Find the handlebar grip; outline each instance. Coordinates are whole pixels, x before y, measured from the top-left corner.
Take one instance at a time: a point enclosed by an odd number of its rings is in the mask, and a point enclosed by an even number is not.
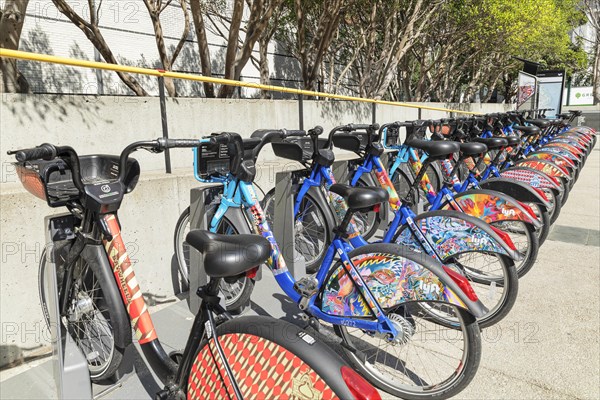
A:
[[[411,127],[415,126],[415,125],[414,121],[405,122],[401,122],[397,121],[399,122],[395,122],[392,124],[389,125],[394,125],[394,126],[399,128],[400,127]]]
[[[283,137],[302,137],[306,136],[306,131],[302,130],[284,130],[286,129],[282,130],[283,134]]]
[[[360,130],[367,130],[371,129],[375,130],[379,129],[379,124],[375,124],[377,123],[373,124],[350,124],[347,126],[351,131]]]
[[[25,149],[12,152],[8,152],[8,154],[15,154],[15,158],[20,162],[37,160],[41,159],[50,160],[57,156],[57,151],[55,146],[51,144],[45,143],[35,148],[29,149]]]
[[[200,145],[200,141],[197,139],[163,139],[162,147],[166,149],[177,148],[190,148],[197,147]]]
[[[212,145],[222,144],[226,145],[230,142],[230,137],[229,133],[221,133],[217,134],[213,134],[210,138],[210,141]]]

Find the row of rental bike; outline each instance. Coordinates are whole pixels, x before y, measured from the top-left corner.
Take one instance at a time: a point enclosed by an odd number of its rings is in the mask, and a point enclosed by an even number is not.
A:
[[[246,138],[228,131],[196,139],[159,139],[132,143],[118,155],[78,155],[72,147],[43,144],[34,148],[15,151],[17,172],[25,188],[52,207],[66,207],[67,213],[46,218],[48,244],[40,265],[40,298],[46,322],[60,321],[86,358],[91,380],[98,383],[115,375],[134,334],[146,360],[164,386],[156,395],[157,399],[202,398],[335,398],[378,399],[384,393],[407,399],[448,398],[461,392],[476,375],[482,353],[481,330],[500,322],[516,303],[520,278],[533,268],[538,252],[597,140],[592,128],[571,126],[580,113],[572,112],[546,119],[543,109],[463,118],[338,126],[325,134],[320,126],[305,130],[268,129],[256,131]],[[184,349],[167,353],[160,342],[126,250],[118,214],[124,195],[134,190],[140,174],[139,163],[129,155],[140,148],[157,154],[171,148],[193,148],[194,174],[199,182],[212,184],[204,201],[206,227],[192,230],[192,210],[186,209],[177,223],[173,241],[181,280],[202,300]],[[240,316],[249,305],[258,268],[265,264],[284,293],[298,306],[302,326],[263,316]],[[257,158],[268,143],[276,156],[298,165],[288,175],[288,201],[274,189],[264,193],[255,183]],[[282,218],[293,223],[294,248],[307,273],[292,275],[271,228]],[[202,268],[209,282],[194,288],[189,278],[195,268]],[[334,148],[355,154],[349,162],[335,162]],[[193,263],[193,252],[199,252],[201,264]],[[58,304],[49,295],[58,292]]]

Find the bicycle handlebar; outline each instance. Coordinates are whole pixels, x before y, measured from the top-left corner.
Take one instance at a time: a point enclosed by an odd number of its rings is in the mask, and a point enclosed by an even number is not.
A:
[[[155,140],[143,141],[135,142],[129,145],[121,152],[119,162],[119,174],[117,179],[121,184],[124,181],[127,169],[127,162],[130,154],[139,149],[145,149],[155,153],[159,153],[167,149],[174,148],[190,148],[199,147],[203,145],[228,144],[237,139],[240,143],[241,149],[241,140],[238,134],[234,134],[225,133],[201,139],[175,139],[159,138]],[[70,146],[57,146],[47,143],[45,143],[37,147],[12,151],[8,151],[7,154],[14,155],[18,162],[45,160],[49,161],[56,158],[64,160],[71,169],[73,182],[75,186],[82,195],[86,191],[82,179],[79,157],[76,151]]]
[[[57,153],[57,147],[49,143],[45,143],[41,145],[34,148],[14,151],[8,151],[7,154],[12,155],[14,154],[17,161],[22,162],[42,159],[46,160],[50,160],[56,157]]]

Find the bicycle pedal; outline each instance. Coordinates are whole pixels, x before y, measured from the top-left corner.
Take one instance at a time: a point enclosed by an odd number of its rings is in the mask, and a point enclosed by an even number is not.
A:
[[[309,276],[311,277],[304,277],[298,280],[294,284],[294,289],[303,297],[311,298],[317,292],[318,288],[318,282],[315,277]]]
[[[304,277],[295,282],[294,287],[297,293],[299,293],[301,297],[300,301],[298,305],[301,310],[305,310],[308,308],[308,304],[311,297],[317,293],[318,287],[318,281],[313,277]]]

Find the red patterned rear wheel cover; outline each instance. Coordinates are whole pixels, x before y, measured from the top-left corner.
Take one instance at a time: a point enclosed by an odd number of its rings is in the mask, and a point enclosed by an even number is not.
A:
[[[264,338],[249,334],[226,334],[219,336],[219,340],[237,383],[245,399],[293,399],[304,400],[337,398],[333,391],[317,373],[298,357],[281,346]],[[190,374],[187,397],[191,400],[202,399],[221,399],[230,397],[226,393],[234,394],[212,339],[209,345],[204,346],[200,351],[191,369]]]

